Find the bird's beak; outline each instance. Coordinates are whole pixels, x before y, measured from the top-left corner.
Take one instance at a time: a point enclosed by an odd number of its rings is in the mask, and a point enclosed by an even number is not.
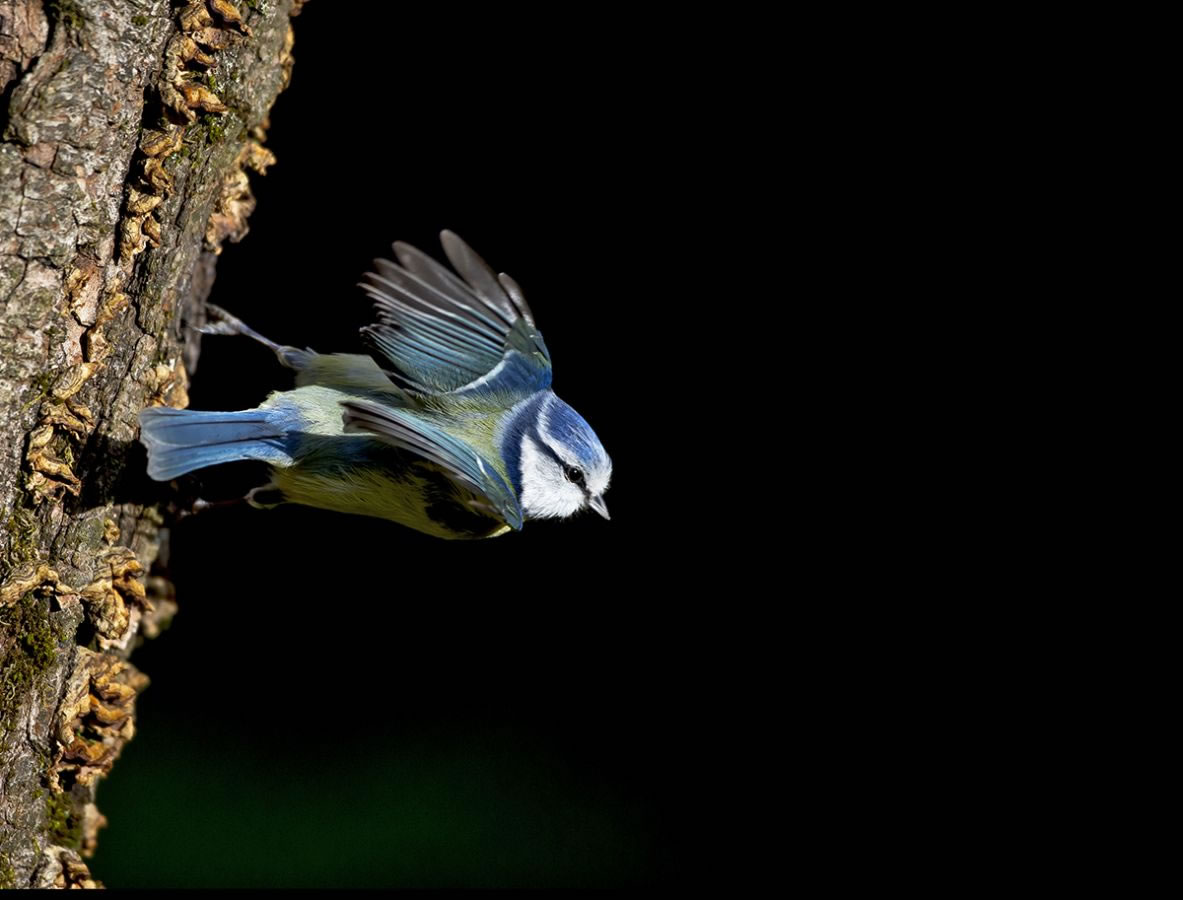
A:
[[[610,516],[605,502],[602,496],[594,496],[589,499],[589,506],[605,519],[610,521]]]

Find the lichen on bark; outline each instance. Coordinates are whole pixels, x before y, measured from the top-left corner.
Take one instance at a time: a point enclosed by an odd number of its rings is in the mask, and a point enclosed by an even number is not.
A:
[[[290,76],[293,0],[254,4],[214,0],[0,0],[0,822],[0,886],[95,886],[84,861],[104,820],[94,804],[94,787],[134,732],[134,700],[148,680],[127,660],[132,648],[175,610],[162,573],[150,573],[165,532],[136,442],[138,410],[153,404],[187,405],[186,385],[200,346],[182,320],[200,322],[220,243],[242,238],[253,202],[246,170],[263,171],[274,159],[264,147],[268,111]]]

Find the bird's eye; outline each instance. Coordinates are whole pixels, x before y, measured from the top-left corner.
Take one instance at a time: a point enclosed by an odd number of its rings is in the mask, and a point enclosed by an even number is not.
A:
[[[567,480],[581,487],[584,485],[584,474],[582,470],[577,467],[571,466],[564,466],[564,475]]]

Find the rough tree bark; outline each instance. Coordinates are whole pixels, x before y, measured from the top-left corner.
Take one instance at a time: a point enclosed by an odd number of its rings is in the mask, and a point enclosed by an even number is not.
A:
[[[268,110],[290,77],[292,36],[289,20],[303,0],[0,0],[0,887],[96,886],[85,864],[103,820],[94,803],[95,785],[133,734],[134,700],[147,681],[126,659],[141,636],[152,637],[175,609],[165,580],[150,573],[167,532],[144,484],[143,458],[135,446],[138,410],[153,404],[183,405],[198,346],[182,321],[200,322],[222,240],[242,238],[253,203],[246,170],[264,171],[273,158],[263,146]]]

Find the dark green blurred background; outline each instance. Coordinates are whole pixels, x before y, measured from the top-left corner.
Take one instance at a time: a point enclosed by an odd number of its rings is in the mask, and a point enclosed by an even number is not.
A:
[[[113,823],[103,832],[94,872],[110,886],[332,886],[629,884],[651,879],[659,846],[657,812],[642,786],[621,784],[618,758],[605,772],[575,749],[572,755],[547,737],[545,726],[526,727],[473,714],[471,706],[440,710],[440,715],[394,713],[384,701],[396,685],[339,685],[360,702],[333,709],[334,698],[311,692],[318,709],[300,710],[300,678],[287,671],[239,688],[203,681],[208,691],[175,690],[163,681],[186,675],[154,662],[157,654],[145,652],[136,660],[157,679],[140,704],[140,732],[99,794],[100,807]],[[181,693],[199,705],[177,712],[160,707]],[[429,689],[427,695],[447,704],[447,698]],[[177,629],[191,625],[186,611]],[[313,666],[307,677],[325,677]],[[157,649],[168,652],[167,635]],[[236,706],[228,716],[218,707]]]
[[[695,310],[695,274],[668,266],[681,253],[677,228],[697,201],[678,170],[682,144],[666,132],[678,101],[676,73],[647,71],[650,50],[634,30],[588,25],[550,35],[499,29],[497,21],[443,20],[399,4],[345,5],[313,0],[296,20],[295,77],[274,108],[269,143],[279,160],[265,178],[251,177],[259,201],[245,242],[225,248],[212,299],[280,343],[356,353],[370,307],[355,282],[396,238],[438,255],[437,230],[449,226],[522,284],[555,360],[555,390],[595,427],[615,462],[610,523],[593,516],[527,525],[523,533],[467,545],[436,541],[390,524],[305,509],[216,509],[175,526],[167,562],[181,609],[171,629],[132,656],[153,681],[138,701],[138,733],[97,795],[108,820],[91,868],[108,886],[628,886],[700,881],[710,857],[690,851],[706,824],[704,786],[718,777],[707,749],[726,701],[715,696],[718,638],[704,637],[727,593],[699,581],[701,565],[719,562],[685,545],[719,496],[697,467],[720,430],[700,391],[710,363],[695,357],[711,340]],[[193,409],[247,409],[292,381],[268,352],[246,340],[206,337],[190,396]],[[266,478],[262,467],[243,464],[186,476],[180,491],[213,499],[237,497]]]

